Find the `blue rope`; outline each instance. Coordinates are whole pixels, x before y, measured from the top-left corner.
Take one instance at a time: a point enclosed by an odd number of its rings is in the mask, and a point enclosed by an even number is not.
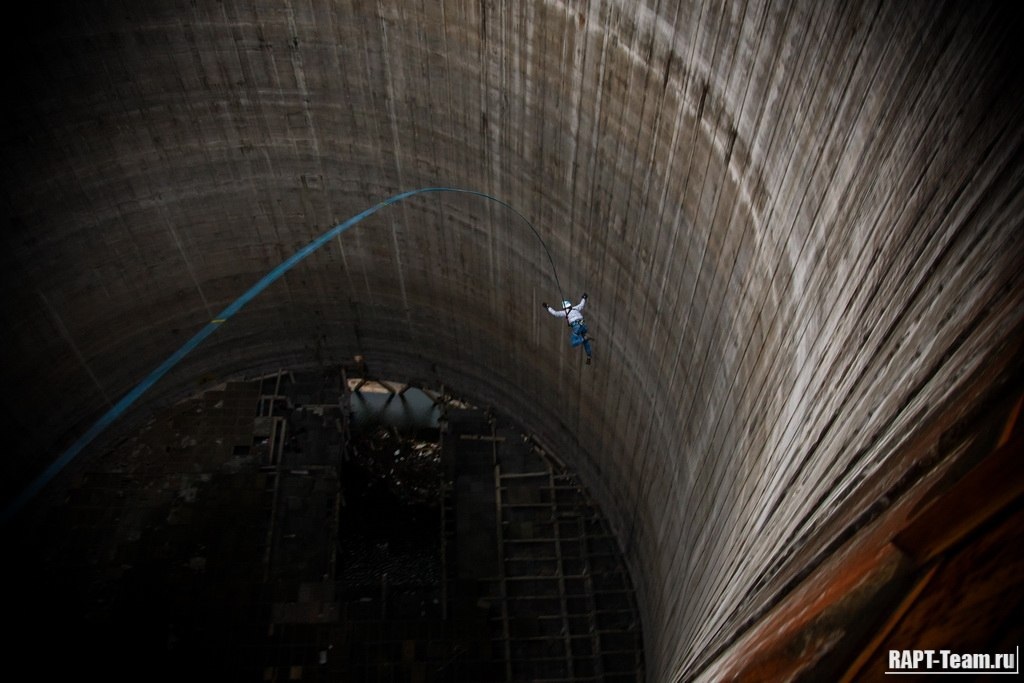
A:
[[[20,509],[32,499],[68,464],[90,443],[125,412],[131,405],[217,329],[268,287],[295,266],[332,239],[383,208],[418,194],[447,192],[473,195],[493,201],[509,209],[523,220],[540,242],[550,263],[556,286],[561,297],[562,292],[552,257],[541,236],[526,217],[505,201],[479,191],[447,187],[426,187],[397,194],[358,214],[329,230],[294,254],[269,272],[201,329],[180,348],[158,366],[144,379],[110,409],[87,431],[83,434],[37,477],[32,483],[7,506],[0,521],[6,522],[16,515]]]

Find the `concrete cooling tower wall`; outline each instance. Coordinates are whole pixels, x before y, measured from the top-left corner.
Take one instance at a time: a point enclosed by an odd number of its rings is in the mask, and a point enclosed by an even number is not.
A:
[[[400,191],[442,184],[498,196],[531,220],[551,254],[563,292],[556,285],[541,243],[508,208],[468,194],[424,194],[385,208],[323,247],[265,291],[180,364],[123,419],[127,425],[153,406],[240,373],[347,361],[360,354],[379,376],[444,384],[510,417],[578,472],[608,516],[629,563],[643,620],[648,678],[654,682],[712,676],[732,645],[869,518],[961,452],[949,445],[907,449],[955,424],[962,441],[1021,378],[1023,109],[1017,14],[1007,3],[538,1],[534,2],[159,2],[88,3],[8,27],[4,151],[4,409],[14,425],[13,457],[5,458],[4,494],[9,500],[145,375],[270,269],[334,225]],[[591,366],[541,304],[583,294],[595,352]]]

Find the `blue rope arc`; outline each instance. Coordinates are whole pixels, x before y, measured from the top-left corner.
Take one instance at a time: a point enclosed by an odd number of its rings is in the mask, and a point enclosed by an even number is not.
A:
[[[52,463],[20,494],[8,504],[1,519],[4,523],[12,518],[91,442],[114,422],[138,399],[217,329],[274,282],[329,241],[383,208],[416,195],[443,192],[473,195],[493,201],[510,210],[522,219],[541,243],[551,267],[556,286],[561,297],[562,291],[552,257],[541,236],[526,217],[507,202],[482,192],[452,187],[426,187],[396,194],[367,209],[329,230],[301,249],[269,272],[207,324],[182,346],[164,361],[110,409],[87,431],[83,434]]]

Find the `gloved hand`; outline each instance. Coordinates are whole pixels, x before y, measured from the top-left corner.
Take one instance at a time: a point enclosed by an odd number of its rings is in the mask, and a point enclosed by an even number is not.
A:
[[[542,307],[547,308],[548,308],[548,304],[546,302],[542,302]]]
[[[584,292],[582,295],[583,300],[584,299],[588,299],[588,294]]]

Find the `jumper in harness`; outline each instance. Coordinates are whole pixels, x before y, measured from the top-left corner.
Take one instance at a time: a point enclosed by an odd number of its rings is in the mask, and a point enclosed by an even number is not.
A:
[[[573,348],[582,345],[586,353],[586,363],[590,365],[592,358],[591,339],[587,336],[588,329],[584,321],[581,311],[588,299],[588,295],[584,293],[579,303],[574,306],[567,300],[562,302],[562,309],[556,309],[549,307],[546,303],[542,304],[552,316],[565,318],[570,328],[570,343]]]

